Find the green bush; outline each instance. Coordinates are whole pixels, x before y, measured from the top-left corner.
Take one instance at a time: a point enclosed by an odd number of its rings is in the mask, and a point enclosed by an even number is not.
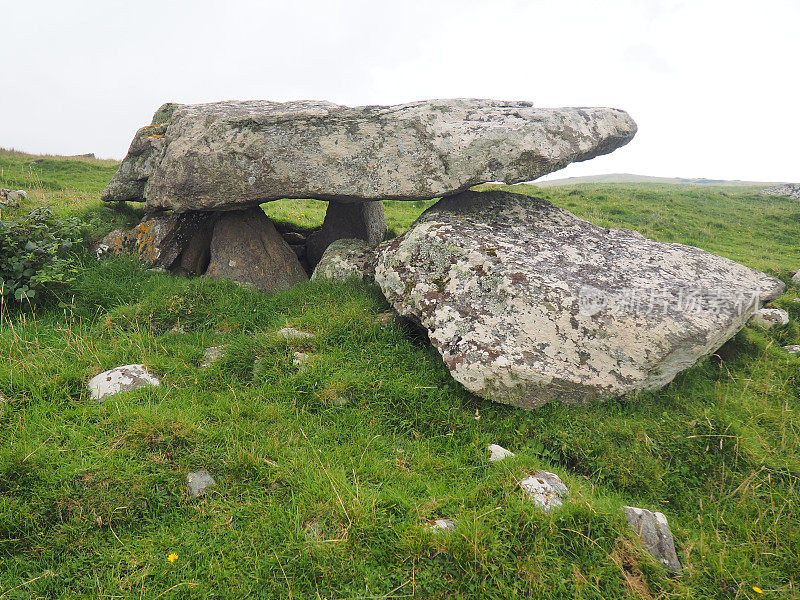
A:
[[[81,222],[78,218],[56,219],[52,211],[40,206],[26,214],[6,220],[0,220],[0,291],[3,301],[8,298],[18,302],[36,302],[41,296],[41,292],[54,286],[69,282],[77,271],[75,254],[71,249],[81,241]]]

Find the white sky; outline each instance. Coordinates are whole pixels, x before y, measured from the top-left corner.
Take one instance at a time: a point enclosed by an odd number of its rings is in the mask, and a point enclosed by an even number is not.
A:
[[[652,175],[800,182],[800,0],[661,0],[409,1],[405,2],[300,0],[276,2],[201,0],[0,0],[0,146],[38,153],[76,154],[92,152],[102,157],[122,158],[136,129],[165,101],[202,102],[229,99],[324,99],[348,105],[389,104],[428,98],[467,97],[532,100],[537,106],[612,106],[628,110],[640,126],[634,142],[610,155],[569,167],[556,176],[625,172]]]

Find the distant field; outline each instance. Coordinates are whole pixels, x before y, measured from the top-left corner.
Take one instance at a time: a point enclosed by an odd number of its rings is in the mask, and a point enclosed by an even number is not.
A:
[[[7,188],[22,189],[40,189],[54,191],[72,190],[77,191],[97,191],[103,188],[111,178],[119,165],[119,161],[85,158],[70,158],[54,156],[44,156],[32,155],[9,150],[0,149],[0,185]]]
[[[663,389],[590,406],[550,405],[530,413],[479,399],[454,382],[426,338],[396,322],[381,326],[376,316],[389,308],[377,290],[364,284],[309,282],[270,296],[226,282],[176,277],[148,270],[129,255],[99,262],[83,247],[77,280],[40,308],[3,306],[0,315],[0,599],[145,598],[149,599],[396,598],[696,599],[795,598],[800,597],[800,361],[781,346],[800,343],[800,288],[791,284],[776,304],[792,314],[790,325],[768,331],[749,328]],[[788,279],[800,263],[800,203],[735,187],[594,184],[551,188],[515,186],[504,189],[540,196],[599,225],[633,228],[656,240],[693,244]],[[101,206],[98,193],[114,172],[114,164],[53,158],[28,166],[36,158],[0,151],[0,187],[34,187],[22,208],[0,210],[3,219],[43,204],[91,223],[91,239],[139,219],[140,206]],[[685,569],[680,576],[669,576],[641,547],[621,516],[623,503],[666,513]],[[142,362],[163,379],[163,385],[96,402],[87,397],[86,380],[106,368]],[[564,508],[544,515],[522,496],[516,482],[539,467],[556,472],[572,492]],[[284,200],[264,205],[272,217],[312,227],[322,222],[325,202]],[[401,233],[430,202],[385,203],[392,235]],[[203,498],[191,501],[184,492],[187,472],[207,468],[219,483]],[[198,368],[205,348],[222,344],[228,347],[225,357],[208,369]],[[287,325],[315,333],[312,341],[288,342],[274,333]],[[517,454],[499,464],[487,461],[488,443],[499,443]],[[425,521],[439,517],[456,519],[455,532],[431,533]],[[305,370],[292,365],[294,349],[314,354]]]
[[[754,187],[759,189],[782,182],[766,182],[735,180],[725,180],[701,178],[659,177],[620,173],[608,174],[552,179],[545,181],[537,181],[536,185],[540,187],[548,187],[579,184],[632,183],[646,183],[680,185],[706,185],[730,187]]]

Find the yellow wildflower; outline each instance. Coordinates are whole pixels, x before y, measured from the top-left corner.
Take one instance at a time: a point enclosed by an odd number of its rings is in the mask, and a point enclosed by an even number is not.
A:
[[[167,558],[167,560],[171,563],[175,562],[178,558],[178,555],[175,553],[170,553]]]
[[[752,589],[758,594],[762,594],[764,593],[762,589],[756,586],[753,586]]]

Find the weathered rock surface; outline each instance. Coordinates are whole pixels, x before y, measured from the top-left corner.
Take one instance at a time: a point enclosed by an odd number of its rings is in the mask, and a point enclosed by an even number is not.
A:
[[[27,192],[23,190],[13,190],[2,188],[0,188],[0,205],[14,206],[18,206],[21,201],[27,198]]]
[[[119,171],[102,195],[105,201],[145,198],[149,209],[210,210],[241,208],[280,198],[315,198],[325,200],[365,201],[387,199],[426,199],[453,194],[487,181],[519,182],[535,179],[575,161],[583,161],[610,152],[632,140],[637,125],[624,111],[606,108],[535,108],[528,102],[463,99],[423,101],[394,106],[368,106],[352,108],[321,101],[270,102],[266,101],[230,101],[207,104],[173,106],[153,119],[168,122],[162,134],[140,129]]]
[[[375,246],[384,240],[387,231],[387,227],[382,202],[378,201],[355,203],[344,203],[331,201],[328,206],[322,226],[309,236],[306,247],[306,253],[309,263],[312,268],[317,265],[326,250],[334,240],[344,239],[361,239],[369,246]]]
[[[196,472],[190,472],[187,476],[187,492],[190,497],[196,498],[201,496],[207,488],[216,484],[216,482],[213,477],[207,470],[204,469]]]
[[[144,364],[133,364],[118,367],[102,372],[91,379],[87,385],[93,399],[98,400],[123,392],[135,390],[148,386],[160,386],[160,380],[148,372]]]
[[[792,277],[791,282],[792,280],[792,283],[800,285],[800,270],[798,270]]]
[[[754,325],[765,329],[769,329],[773,327],[785,325],[789,323],[789,316],[787,311],[776,308],[761,308],[754,313],[749,322]]]
[[[551,472],[540,470],[519,481],[519,485],[528,495],[533,501],[536,506],[546,511],[561,507],[566,500],[569,494],[567,487],[557,475]]]
[[[634,507],[624,506],[623,508],[628,524],[639,536],[645,549],[652,555],[666,568],[674,572],[680,571],[682,567],[677,555],[674,545],[673,537],[666,518],[662,513]]]
[[[375,280],[396,311],[421,323],[455,379],[482,397],[527,408],[534,408],[552,400],[578,402],[666,385],[674,376],[717,348],[737,332],[758,307],[753,295],[765,302],[778,296],[785,286],[779,280],[697,248],[651,241],[633,231],[600,228],[540,199],[502,192],[469,192],[442,200],[425,212],[405,234],[378,247]]]
[[[358,239],[338,239],[328,246],[313,272],[311,279],[316,280],[326,279],[335,280],[344,280],[350,278],[360,279],[366,281],[373,281],[375,269],[375,250],[362,240]]]
[[[452,519],[444,518],[435,518],[437,519],[432,519],[426,522],[426,527],[430,530],[434,532],[453,532],[456,528],[456,523]]]
[[[514,457],[516,455],[514,453],[496,444],[488,444],[488,450],[490,454],[489,459],[492,462],[498,462],[510,457]]]
[[[101,198],[105,201],[144,201],[146,184],[153,171],[155,166],[161,158],[165,147],[165,133],[173,112],[179,105],[172,103],[168,103],[159,108],[154,115],[151,125],[139,129],[136,133],[126,156],[111,181],[102,193]]]
[[[205,212],[173,213],[158,212],[145,216],[139,224],[128,234],[126,243],[136,252],[142,261],[152,267],[158,267],[169,269],[180,264],[179,258],[183,252],[198,235],[207,239],[207,232],[214,215]]]
[[[281,329],[277,331],[277,335],[287,340],[307,340],[312,339],[315,337],[313,333],[302,331],[291,327],[287,327]]]
[[[258,206],[247,210],[223,213],[216,220],[213,231],[210,252],[210,262],[205,276],[223,279],[228,279],[254,286],[266,292],[272,292],[289,287],[308,279],[295,254],[276,230],[273,224]]]
[[[203,356],[199,365],[199,368],[208,368],[214,363],[222,359],[224,356],[227,349],[227,345],[215,345],[217,346],[212,346],[204,350]]]
[[[763,190],[762,193],[768,195],[789,196],[788,197],[796,200],[800,200],[800,184],[782,184],[773,186]]]

